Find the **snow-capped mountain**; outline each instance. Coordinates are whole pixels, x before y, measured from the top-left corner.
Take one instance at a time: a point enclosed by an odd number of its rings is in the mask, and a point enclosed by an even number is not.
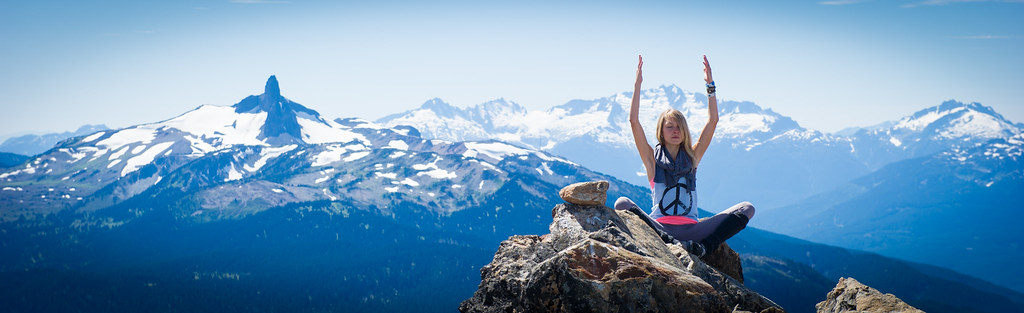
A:
[[[860,129],[854,132],[850,137],[858,148],[858,157],[875,170],[888,163],[909,158],[924,156],[949,149],[954,146],[968,146],[993,139],[1006,139],[1022,132],[1022,128],[1009,121],[989,107],[976,103],[965,103],[949,100],[937,106],[924,109],[895,121],[887,122],[877,126]]]
[[[723,101],[719,105],[719,121],[714,141],[698,172],[702,184],[698,190],[704,207],[714,210],[742,201],[751,201],[763,208],[779,207],[840,185],[856,177],[867,174],[889,163],[943,151],[955,146],[967,146],[996,138],[1009,138],[1022,130],[989,108],[976,103],[965,104],[951,100],[899,120],[868,128],[848,130],[849,136],[832,135],[804,128],[790,118],[748,102]],[[638,185],[645,186],[643,170],[637,158],[628,124],[628,110],[632,94],[627,92],[599,99],[577,100],[542,111],[530,111],[503,99],[461,109],[433,98],[418,109],[381,118],[378,122],[387,125],[409,125],[420,130],[425,138],[441,138],[447,140],[468,140],[491,138],[546,151]],[[692,136],[697,136],[707,120],[707,99],[704,95],[686,92],[675,86],[663,86],[642,91],[640,117],[651,143],[657,115],[669,108],[676,108],[686,114]]]
[[[499,99],[463,109],[457,108],[436,98],[426,102],[418,109],[383,117],[377,121],[388,126],[411,125],[422,131],[423,137],[454,141],[465,140],[498,139],[536,149],[557,150],[558,146],[579,137],[590,137],[602,144],[620,145],[633,143],[628,121],[628,112],[632,93],[626,92],[604,98],[589,100],[574,100],[541,112],[527,110],[517,103]],[[733,102],[727,101],[719,105],[721,115],[716,134],[721,137],[742,140],[731,144],[739,145],[746,144],[745,148],[750,148],[792,130],[802,130],[796,122],[767,109],[763,109],[749,102]],[[704,125],[708,118],[706,96],[682,91],[679,87],[672,85],[642,91],[640,117],[644,125],[653,125],[660,113],[670,108],[680,109],[686,116],[691,125]],[[698,136],[700,127],[691,127],[691,132]],[[652,139],[654,127],[645,130]]]
[[[38,286],[69,285],[68,301],[101,311],[122,311],[125,303],[133,309],[170,306],[187,311],[248,311],[255,302],[262,309],[293,311],[299,306],[314,311],[391,311],[413,309],[426,312],[449,311],[479,283],[479,270],[493,254],[493,245],[511,235],[545,232],[560,187],[580,181],[611,180],[610,196],[642,197],[642,189],[545,153],[491,140],[456,142],[424,139],[411,127],[387,127],[356,118],[325,120],[317,112],[281,97],[276,79],[271,76],[262,95],[251,96],[230,107],[206,105],[169,120],[74,137],[16,167],[0,169],[0,282]],[[36,292],[24,297],[4,292],[0,302],[30,311],[61,311],[81,309],[35,300]],[[90,287],[77,290],[79,282]],[[44,287],[34,291],[61,289]]]
[[[111,207],[144,193],[149,197],[159,197],[170,190],[194,192],[186,215],[207,218],[237,217],[293,202],[346,199],[362,205],[385,208],[390,199],[380,197],[380,190],[402,195],[410,201],[431,207],[444,215],[465,206],[453,202],[469,204],[495,192],[518,171],[538,172],[549,183],[568,184],[589,173],[570,161],[499,142],[454,142],[421,139],[413,128],[403,127],[388,128],[358,119],[325,120],[316,112],[281,96],[277,80],[271,76],[262,95],[247,97],[233,106],[204,105],[172,119],[72,138],[23,164],[0,173],[0,214],[8,221],[66,211],[91,212]]]
[[[853,149],[848,139],[802,128],[792,119],[749,102],[724,101],[718,105],[720,117],[713,144],[698,173],[701,183],[699,191],[703,206],[713,211],[741,201],[751,201],[768,208],[786,204],[867,173],[867,169],[856,161],[851,153]],[[456,108],[433,98],[418,109],[381,118],[378,122],[390,126],[409,125],[419,129],[424,137],[456,141],[493,138],[559,155],[601,172],[607,173],[640,186],[647,186],[642,165],[637,156],[628,122],[628,114],[632,93],[627,92],[592,100],[574,100],[544,111],[528,111],[513,102],[498,100],[463,109]],[[640,118],[650,141],[654,142],[655,123],[658,115],[669,108],[675,108],[686,114],[692,135],[696,138],[708,119],[706,96],[685,91],[673,85],[641,91]],[[772,166],[748,161],[752,159],[770,160]],[[793,154],[806,155],[810,161],[791,158]],[[820,177],[814,173],[832,173]]]
[[[848,130],[842,135],[831,135],[800,127],[795,121],[751,103],[725,101],[719,105],[720,119],[713,143],[702,161],[698,176],[701,207],[714,212],[740,201],[751,201],[763,212],[751,225],[802,238],[948,267],[1024,291],[1023,287],[1003,270],[1022,258],[1014,236],[1017,211],[1024,174],[1020,160],[1023,129],[989,108],[977,103],[950,101],[874,127]],[[471,125],[472,119],[462,119],[456,128],[444,116],[430,114],[430,106],[380,120],[387,125],[407,124],[423,130],[426,137],[441,129],[449,139],[458,139],[459,129],[475,129],[473,136],[489,136],[544,150],[644,187],[641,170],[626,122],[630,93],[624,93],[600,99],[578,100],[541,112],[517,110],[508,120],[522,122],[488,135],[480,135],[489,128]],[[694,136],[707,120],[705,97],[665,86],[643,91],[640,116],[650,142],[656,115],[671,106],[685,113]],[[950,229],[950,220],[969,224]],[[953,245],[970,251],[965,251],[943,248]],[[480,105],[463,111],[483,110]],[[431,116],[420,121],[415,116]]]
[[[251,96],[230,107],[206,105],[169,120],[73,137],[15,167],[0,169],[0,282],[21,288],[0,294],[0,303],[17,311],[118,311],[154,308],[188,311],[424,311],[449,311],[475,289],[481,268],[491,259],[496,243],[514,234],[545,234],[552,205],[560,202],[556,191],[570,183],[593,180],[612,180],[609,202],[622,195],[649,205],[647,190],[570,162],[565,155],[622,155],[623,164],[637,164],[630,145],[613,149],[604,147],[623,139],[624,122],[627,93],[593,101],[574,101],[546,112],[530,112],[502,98],[471,109],[457,109],[438,100],[424,106],[425,120],[460,120],[470,126],[461,130],[452,123],[438,125],[453,134],[475,129],[497,132],[514,145],[483,136],[474,141],[442,140],[422,135],[442,133],[428,127],[388,126],[354,118],[327,120],[314,111],[282,97],[275,77],[270,78],[262,95]],[[791,163],[801,163],[805,172],[832,165],[787,157],[793,151],[833,153],[851,150],[848,141],[801,128],[790,119],[748,103],[725,102],[715,148],[722,164],[702,166],[702,193],[714,189],[716,176],[720,190],[743,189],[750,174],[741,166],[791,168],[776,175],[776,182],[793,174]],[[672,87],[651,90],[642,116],[650,120],[667,106],[686,107],[692,123],[707,112],[701,97]],[[837,274],[850,252],[822,253],[820,248],[804,261]],[[789,276],[792,266],[757,267],[744,264],[761,279],[803,284]],[[759,249],[810,256],[810,250],[763,236],[755,243]],[[1013,142],[986,146],[987,155],[1011,155]],[[759,163],[744,158],[775,152],[778,159]],[[977,158],[978,152],[949,153],[948,160]],[[975,296],[974,290],[955,283],[953,289]],[[883,272],[907,267],[899,264],[880,268]],[[733,151],[742,152],[731,159],[720,156]],[[736,175],[721,175],[726,168],[738,171]],[[817,142],[813,149],[799,146],[805,142]],[[927,283],[909,292],[933,287]],[[996,180],[981,176],[979,182]],[[753,186],[746,193],[765,187]]]
[[[15,219],[26,214],[46,214],[67,208],[84,208],[95,209],[130,198],[160,181],[165,175],[185,164],[213,152],[240,146],[275,147],[261,150],[262,155],[244,166],[232,169],[236,178],[244,172],[257,172],[269,159],[284,152],[282,144],[311,144],[331,142],[368,142],[362,135],[323,119],[315,112],[281,96],[276,77],[270,76],[263,95],[248,97],[231,107],[204,105],[172,119],[114,130],[107,130],[65,140],[52,149],[37,156],[20,168],[0,174],[0,183],[6,192],[0,193],[0,202],[4,207],[2,213],[4,220]],[[112,189],[97,202],[97,192],[103,188]]]

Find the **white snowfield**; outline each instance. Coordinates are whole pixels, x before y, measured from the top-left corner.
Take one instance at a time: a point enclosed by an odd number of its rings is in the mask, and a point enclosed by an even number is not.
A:
[[[508,173],[497,165],[509,160],[517,170],[521,164],[531,164],[527,170],[543,179],[558,179],[570,161],[548,154],[588,148],[590,144],[635,152],[628,119],[631,92],[593,100],[578,100],[544,111],[531,111],[503,98],[462,110],[435,99],[422,107],[379,123],[356,119],[327,121],[314,114],[296,113],[301,143],[282,145],[292,138],[278,137],[274,144],[260,137],[269,113],[256,110],[238,114],[232,106],[204,105],[169,120],[90,134],[71,144],[41,156],[23,166],[0,173],[0,186],[7,195],[25,193],[19,184],[31,180],[67,181],[98,188],[136,172],[166,155],[177,164],[235,147],[257,147],[225,164],[218,164],[220,181],[242,181],[286,154],[312,167],[291,185],[277,184],[267,191],[288,199],[315,194],[334,200],[342,191],[331,189],[371,176],[374,183],[361,188],[394,192],[429,192],[437,186],[448,185],[458,193],[486,192],[501,187],[501,179],[477,178],[482,170],[500,176]],[[952,139],[1011,138],[1007,141],[984,145],[972,143],[948,155],[954,160],[967,163],[973,158],[1020,158],[1024,142],[1020,129],[980,105],[945,105],[934,108],[872,130],[880,143],[906,149],[919,141],[922,135]],[[839,146],[857,152],[853,139],[802,128],[791,119],[747,102],[721,103],[715,139],[749,151],[765,147],[823,144]],[[656,117],[671,107],[686,115],[691,134],[696,138],[708,118],[706,97],[670,85],[643,91],[639,114],[649,142],[654,142]],[[335,172],[351,163],[367,164],[367,176]],[[34,194],[49,201],[77,199],[87,186],[74,195]],[[146,184],[157,184],[165,173],[138,179]],[[406,137],[414,130],[399,125],[412,125],[424,138]],[[629,169],[627,174],[641,177],[646,174]]]
[[[420,176],[427,176],[436,179],[455,179],[459,176],[455,173],[438,167],[437,162],[442,160],[439,156],[430,163],[426,164],[416,164],[412,165],[412,168],[417,171],[420,171],[415,175]]]
[[[1021,132],[1018,128],[997,116],[978,111],[975,103],[965,106],[959,106],[944,110],[940,107],[923,110],[912,116],[902,118],[891,128],[895,131],[904,130],[914,132],[920,132],[940,122],[945,122],[945,126],[938,129],[937,135],[941,138],[949,139],[966,138],[982,139],[1003,138]],[[893,145],[900,146],[895,141]],[[949,121],[940,121],[945,119]]]
[[[177,117],[161,122],[140,125],[119,130],[98,132],[83,139],[82,143],[89,143],[111,132],[108,137],[95,143],[97,148],[118,152],[110,156],[109,160],[118,159],[127,152],[138,154],[161,135],[170,134],[174,131],[184,133],[182,137],[168,135],[166,140],[175,141],[183,137],[190,143],[191,155],[198,156],[239,145],[272,147],[266,141],[259,138],[267,116],[267,112],[249,113],[236,113],[234,108],[230,106],[204,105]],[[299,115],[298,122],[302,128],[302,141],[312,144],[359,141],[368,142],[365,137],[331,121],[312,120],[309,115]],[[130,151],[120,150],[127,146],[132,147]]]
[[[495,139],[529,148],[548,151],[571,139],[589,136],[599,143],[609,143],[615,145],[632,145],[632,134],[628,119],[632,93],[626,92],[599,99],[585,101],[579,100],[543,111],[522,109],[518,104],[501,99],[465,109],[455,108],[436,99],[420,108],[381,122],[386,126],[411,125],[423,132],[425,138],[453,141],[485,140]],[[706,98],[702,95],[685,91],[674,85],[644,90],[639,105],[639,116],[649,142],[655,142],[655,125],[659,114],[674,107],[686,116],[692,137],[698,136],[709,119]],[[770,133],[781,116],[769,110],[743,111],[736,107],[728,111],[720,104],[720,117],[716,130],[716,137],[740,137],[753,133]],[[443,110],[451,114],[438,114],[435,110]]]
[[[314,158],[314,162],[310,165],[315,167],[324,166],[344,160],[351,161],[362,157],[369,154],[368,153],[369,148],[360,144],[340,145],[342,144],[333,144],[325,146],[326,150],[318,154]],[[356,152],[365,153],[367,154],[348,154],[351,152]]]
[[[522,109],[518,104],[502,99],[466,108],[456,108],[436,98],[416,109],[378,121],[386,126],[411,125],[420,130],[425,138],[458,141],[496,139],[526,148],[556,152],[559,145],[575,140],[584,140],[621,147],[633,147],[633,141],[628,119],[632,93],[626,92],[603,98],[588,100],[577,100],[542,111]],[[1020,128],[980,104],[949,101],[941,105],[923,110],[894,122],[863,128],[889,145],[905,149],[921,140],[982,140],[1009,137],[1022,132]],[[785,143],[803,141],[848,148],[851,153],[859,150],[854,144],[854,138],[802,128],[789,118],[749,102],[731,102],[719,99],[719,120],[715,133],[715,141],[730,142],[736,148],[749,150],[771,143]],[[643,90],[639,108],[639,117],[649,142],[655,142],[656,117],[669,108],[674,108],[685,114],[692,138],[697,138],[708,120],[707,99],[704,95],[684,91],[672,85]],[[468,157],[487,156],[499,157],[518,152],[502,151],[494,147],[481,146],[475,151],[466,151]]]
[[[163,142],[154,145],[142,153],[135,156],[127,160],[125,165],[121,171],[121,176],[123,177],[132,172],[137,170],[143,166],[152,162],[157,155],[166,151],[175,142]]]
[[[509,144],[501,142],[465,142],[464,144],[467,149],[462,155],[470,158],[487,158],[499,161],[512,156],[533,155],[545,160],[561,162],[571,164],[575,163],[561,158],[553,157],[545,153],[522,148]]]
[[[268,160],[295,149],[296,145],[276,147],[259,138],[267,116],[267,112],[249,113],[236,113],[232,106],[204,105],[177,117],[161,122],[140,125],[118,130],[100,132],[85,137],[82,141],[83,145],[96,140],[110,133],[108,137],[95,143],[95,154],[100,154],[115,150],[108,158],[107,168],[122,166],[120,176],[124,176],[151,162],[162,153],[171,154],[181,154],[196,157],[235,146],[264,146],[262,157],[252,165],[244,165],[240,168],[232,168],[229,174],[234,179],[240,178],[241,171],[254,172],[263,167]],[[369,142],[365,137],[332,121],[312,120],[312,116],[303,114],[298,116],[298,122],[302,127],[302,140],[307,143],[316,144],[357,141],[365,143]],[[342,160],[337,149],[349,150],[366,150],[364,145],[343,146],[330,146],[331,151],[325,152],[314,163],[314,167]],[[167,151],[172,145],[183,138],[189,143],[190,151]],[[365,154],[348,155],[347,161],[357,159]],[[177,132],[181,132],[183,136],[173,136]],[[158,140],[167,140],[155,144]]]

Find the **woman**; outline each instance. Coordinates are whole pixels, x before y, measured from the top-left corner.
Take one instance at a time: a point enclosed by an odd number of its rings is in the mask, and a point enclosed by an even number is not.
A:
[[[708,109],[709,119],[696,143],[692,142],[690,131],[683,114],[676,109],[669,109],[659,116],[656,129],[658,143],[654,149],[649,144],[639,120],[639,106],[642,78],[642,55],[638,66],[629,119],[635,144],[645,168],[652,190],[653,207],[648,216],[657,222],[647,222],[654,227],[660,229],[680,241],[691,241],[691,251],[701,257],[710,254],[723,242],[743,229],[754,214],[754,208],[749,202],[743,202],[702,221],[698,220],[696,201],[696,171],[711,142],[718,120],[717,97],[710,67],[707,58],[703,57],[704,73],[708,96]],[[616,209],[639,211],[639,207],[628,198],[622,197],[615,202]]]

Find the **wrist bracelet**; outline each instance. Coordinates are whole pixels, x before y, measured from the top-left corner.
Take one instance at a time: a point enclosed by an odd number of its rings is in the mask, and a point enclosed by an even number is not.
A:
[[[716,93],[714,92],[712,92],[708,94],[709,99],[711,97],[716,97]]]
[[[707,93],[710,97],[710,95],[715,93],[716,89],[716,87],[712,85],[711,85],[707,87]]]

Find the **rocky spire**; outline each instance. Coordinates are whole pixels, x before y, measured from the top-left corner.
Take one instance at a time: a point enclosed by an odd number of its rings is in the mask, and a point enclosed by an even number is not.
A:
[[[276,97],[280,96],[280,88],[277,80],[275,75],[271,75],[267,81],[264,94],[270,96]]]
[[[233,106],[237,113],[251,113],[266,112],[266,121],[262,127],[259,138],[272,145],[280,145],[298,143],[303,143],[302,132],[302,127],[298,122],[299,117],[319,122],[326,123],[317,112],[292,101],[282,96],[276,76],[271,75],[266,82],[264,94],[256,96],[249,96]]]

